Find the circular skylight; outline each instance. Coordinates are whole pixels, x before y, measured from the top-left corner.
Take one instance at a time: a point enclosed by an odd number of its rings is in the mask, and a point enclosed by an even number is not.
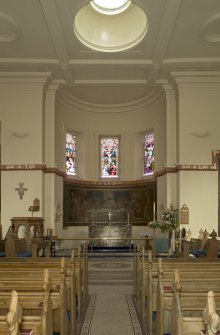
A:
[[[94,0],[90,2],[91,6],[97,11],[103,14],[110,15],[114,15],[122,12],[126,10],[129,6],[131,2],[132,1],[126,0]]]
[[[146,34],[148,29],[148,23],[146,14],[143,9],[133,2],[125,0],[93,0],[93,1],[81,7],[74,17],[74,22],[73,26],[75,34],[80,41],[82,43],[89,48],[97,51],[108,52],[118,52],[130,49],[142,41]],[[121,10],[120,15],[118,11],[117,15],[104,15],[94,7],[94,2],[96,7],[102,5],[108,12]]]

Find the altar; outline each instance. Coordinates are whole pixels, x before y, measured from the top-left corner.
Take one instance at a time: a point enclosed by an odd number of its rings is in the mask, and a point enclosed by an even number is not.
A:
[[[104,225],[98,224],[94,224],[90,226],[89,227],[89,238],[97,238],[97,239],[90,241],[90,246],[105,247],[125,247],[130,246],[132,235],[132,226],[128,224],[112,224]],[[125,239],[128,238],[128,240]]]

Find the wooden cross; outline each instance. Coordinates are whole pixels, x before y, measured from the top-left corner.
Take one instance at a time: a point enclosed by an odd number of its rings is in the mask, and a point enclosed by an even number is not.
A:
[[[19,187],[15,188],[15,191],[18,191],[18,195],[20,196],[20,199],[23,199],[24,191],[27,191],[28,189],[23,187],[24,185],[24,183],[19,183]]]

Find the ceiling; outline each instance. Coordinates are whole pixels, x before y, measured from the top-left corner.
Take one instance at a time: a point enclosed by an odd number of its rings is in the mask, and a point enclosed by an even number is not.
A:
[[[202,70],[220,70],[220,0],[138,0],[133,2],[138,5],[145,11],[148,21],[148,31],[142,41],[130,50],[118,52],[104,52],[92,50],[82,44],[74,34],[73,26],[74,16],[89,1],[75,0],[0,0],[0,71],[50,71],[54,79],[65,80],[67,93],[81,100],[93,103],[108,104],[119,104],[142,98],[159,83],[163,82],[169,78],[170,72],[179,70],[183,71]]]

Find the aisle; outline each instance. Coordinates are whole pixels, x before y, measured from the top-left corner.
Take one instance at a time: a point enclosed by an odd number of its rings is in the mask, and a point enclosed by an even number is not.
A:
[[[133,289],[133,258],[106,258],[102,259],[89,259],[89,292],[91,297],[83,326],[80,335],[142,335],[141,329],[133,303],[132,297]]]

